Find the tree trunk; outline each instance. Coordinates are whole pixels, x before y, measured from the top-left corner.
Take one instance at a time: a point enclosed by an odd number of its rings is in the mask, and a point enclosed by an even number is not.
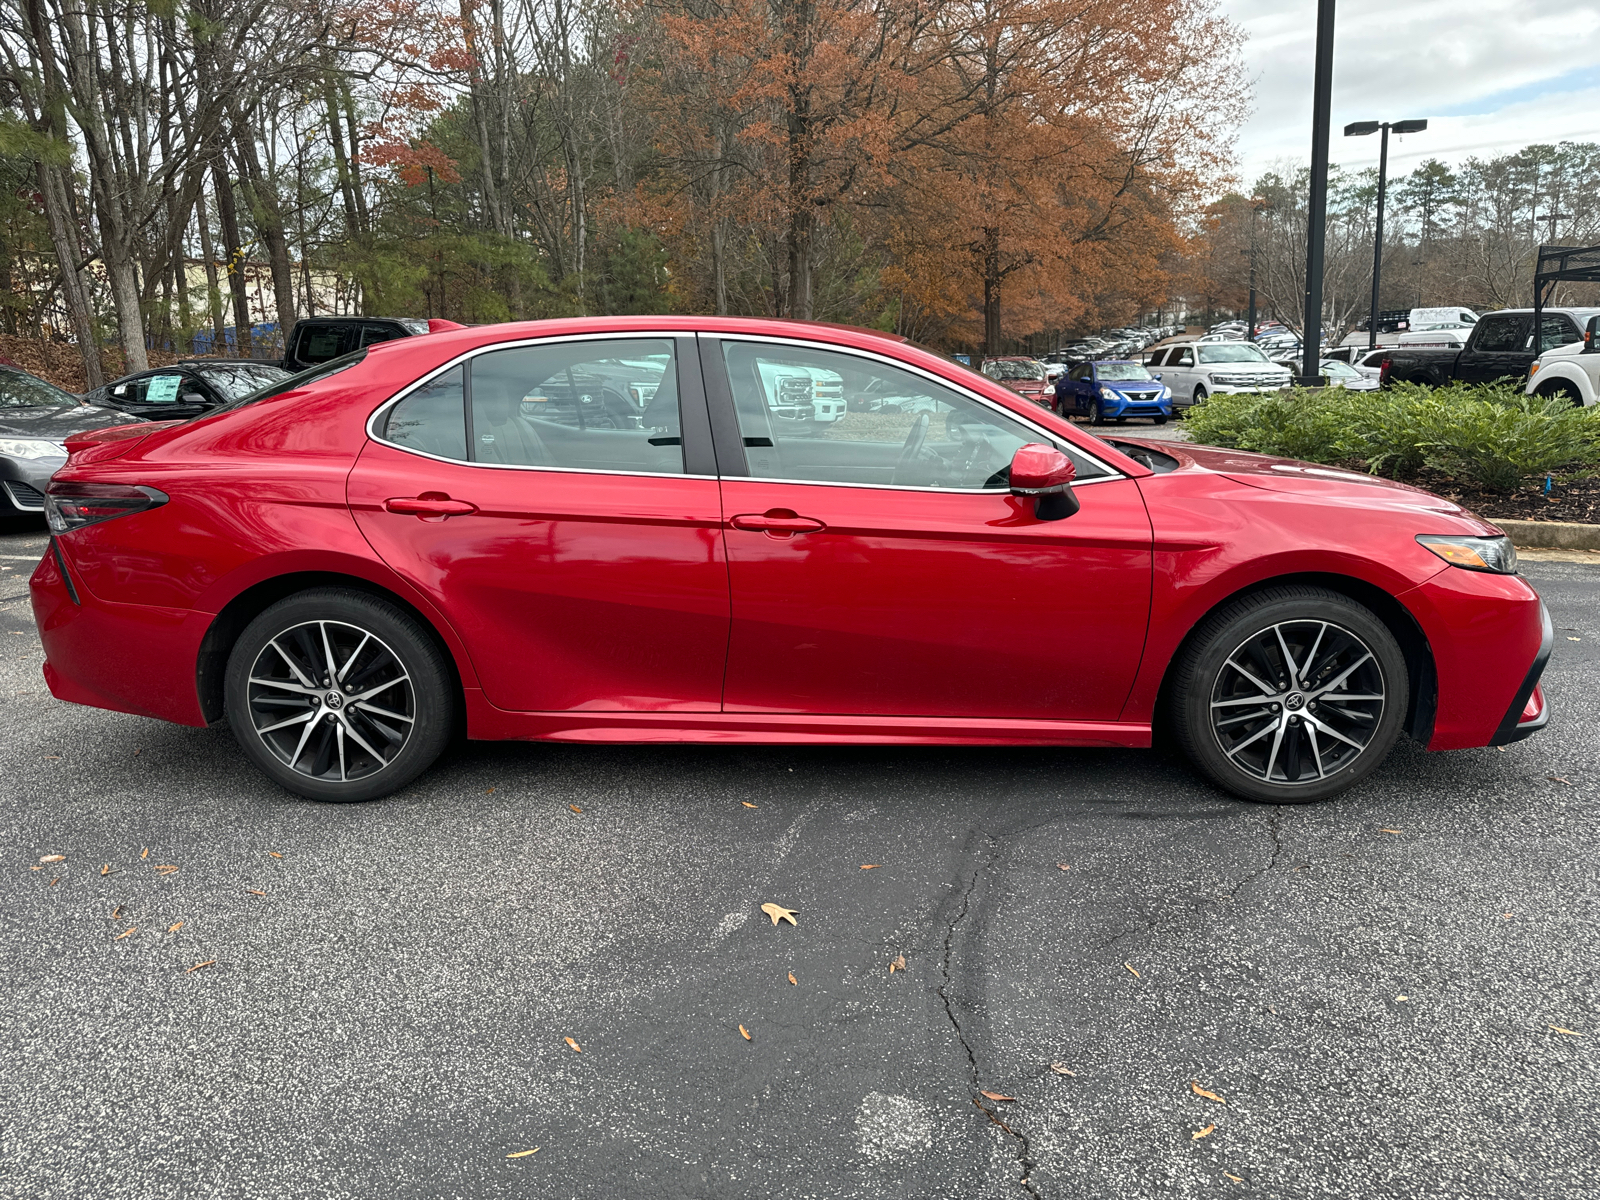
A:
[[[240,242],[236,210],[230,181],[219,156],[212,164],[214,185],[216,193],[230,289],[232,295],[238,355],[242,358],[251,358],[251,325],[244,257]]]
[[[50,234],[62,275],[62,293],[85,369],[88,390],[99,389],[105,382],[87,294],[79,267],[81,252],[64,179],[59,168],[40,162],[36,164]]]
[[[984,286],[984,314],[985,330],[984,347],[986,355],[998,355],[1001,351],[1001,322],[1000,318],[1001,286],[999,231],[995,226],[985,230]]]
[[[251,206],[253,221],[267,250],[273,285],[277,323],[284,338],[296,319],[297,307],[293,272],[279,197],[262,170],[251,127],[244,122],[240,113],[234,113],[237,158]]]
[[[196,200],[195,214],[198,225],[199,240],[207,278],[209,310],[213,329],[213,353],[221,353],[225,345],[225,331],[226,321],[219,277],[204,192]]]

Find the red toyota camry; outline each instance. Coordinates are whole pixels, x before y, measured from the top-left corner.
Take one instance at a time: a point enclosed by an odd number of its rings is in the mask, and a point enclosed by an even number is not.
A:
[[[323,365],[200,418],[80,434],[48,491],[52,545],[31,580],[50,689],[67,700],[201,727],[227,719],[247,755],[282,786],[312,799],[359,800],[392,792],[428,768],[460,721],[471,739],[988,744],[1144,747],[1165,727],[1211,780],[1249,799],[1294,803],[1331,796],[1375,770],[1401,732],[1436,750],[1509,743],[1549,720],[1538,681],[1553,639],[1549,618],[1500,532],[1442,498],[1358,474],[1235,452],[1093,437],[986,377],[885,334],[792,322],[709,318],[605,318],[478,327],[389,342]]]

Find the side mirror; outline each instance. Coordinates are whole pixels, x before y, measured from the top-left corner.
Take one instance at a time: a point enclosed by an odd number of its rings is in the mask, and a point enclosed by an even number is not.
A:
[[[1080,503],[1071,486],[1075,478],[1075,465],[1060,449],[1037,443],[1030,443],[1019,447],[1013,458],[1009,472],[1010,494],[1024,498],[1034,498],[1036,516],[1043,521],[1059,520],[1071,516],[1079,510]]]
[[[1161,373],[1157,372],[1158,373],[1152,373],[1154,379],[1160,381],[1162,377]]]
[[[1584,345],[1582,353],[1600,353],[1600,316],[1590,318],[1586,326],[1583,337]]]

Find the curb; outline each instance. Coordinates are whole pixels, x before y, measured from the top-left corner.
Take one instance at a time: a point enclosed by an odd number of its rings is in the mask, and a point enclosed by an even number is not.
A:
[[[1600,550],[1600,524],[1491,519],[1490,523],[1496,526],[1518,546],[1573,550]]]

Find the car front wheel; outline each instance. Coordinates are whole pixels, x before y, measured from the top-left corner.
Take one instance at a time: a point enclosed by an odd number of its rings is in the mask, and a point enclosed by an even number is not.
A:
[[[1208,394],[1203,385],[1197,385],[1194,390],[1192,400],[1192,404],[1199,405],[1205,403]]]
[[[453,692],[444,655],[414,618],[392,602],[354,590],[322,587],[293,595],[269,607],[249,624],[230,653],[225,685],[227,716],[241,747],[257,766],[286,789],[313,800],[360,801],[386,795],[414,779],[436,759],[449,738],[453,717]]]
[[[1350,788],[1378,767],[1398,737],[1408,708],[1409,678],[1403,653],[1387,627],[1369,609],[1334,591],[1304,586],[1271,588],[1231,603],[1209,616],[1193,634],[1179,662],[1170,695],[1172,722],[1179,741],[1191,761],[1218,785],[1247,799],[1282,804],[1319,801]]]

